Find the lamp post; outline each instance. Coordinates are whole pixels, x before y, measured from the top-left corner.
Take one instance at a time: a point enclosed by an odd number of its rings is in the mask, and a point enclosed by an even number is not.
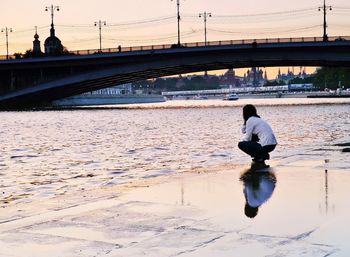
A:
[[[99,21],[94,23],[95,26],[98,26],[99,30],[99,43],[100,47],[99,48],[99,52],[102,52],[102,26],[106,26],[106,24],[107,26],[106,21],[103,21],[99,20]]]
[[[8,28],[6,27],[0,30],[2,31],[0,32],[5,33],[6,37],[6,58],[8,61],[9,57],[9,49],[8,51],[9,47],[8,40],[8,36],[9,32],[12,32],[12,28]]]
[[[180,12],[180,0],[176,0],[176,1],[177,3],[177,17],[178,33],[178,43],[177,43],[180,47],[181,42],[180,44],[180,19],[181,21]],[[171,0],[171,1],[175,1],[175,0]]]
[[[323,15],[324,19],[323,26],[323,40],[324,42],[328,41],[327,28],[327,20],[326,18],[328,9],[330,11],[332,11],[332,6],[327,6],[326,4],[326,0],[324,0],[324,5],[318,8],[319,11],[323,10]]]
[[[211,13],[203,12],[205,13],[200,13],[199,16],[199,18],[203,17],[204,19],[204,26],[205,42],[205,46],[207,46],[207,19],[208,17],[212,17],[212,14]]]
[[[60,7],[58,6],[50,5],[52,6],[47,6],[45,7],[45,11],[50,11],[51,13],[51,26],[53,29],[54,23],[54,12],[56,11],[60,11]]]

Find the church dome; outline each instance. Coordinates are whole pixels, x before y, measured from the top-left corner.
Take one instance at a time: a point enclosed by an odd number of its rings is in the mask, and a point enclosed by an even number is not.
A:
[[[42,55],[41,47],[40,45],[39,36],[36,31],[34,38],[33,45],[33,49],[32,53],[33,57],[40,56]]]
[[[61,44],[61,40],[56,37],[55,35],[55,31],[53,25],[50,31],[50,36],[46,39],[44,44],[45,46],[45,54],[50,55],[59,55],[63,53],[63,45]]]
[[[45,45],[49,44],[56,45],[60,45],[61,43],[60,39],[59,39],[55,36],[52,36],[48,37],[45,41]]]

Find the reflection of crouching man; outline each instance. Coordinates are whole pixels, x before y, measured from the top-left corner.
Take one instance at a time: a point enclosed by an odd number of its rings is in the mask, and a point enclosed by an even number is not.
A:
[[[262,119],[257,114],[256,108],[252,105],[246,105],[243,109],[244,124],[242,127],[242,132],[244,136],[243,140],[238,144],[239,149],[246,153],[252,157],[254,162],[261,163],[270,158],[269,153],[273,151],[277,145],[277,141],[272,129],[268,123]]]
[[[250,218],[254,218],[258,213],[259,207],[269,199],[272,195],[275,188],[276,182],[276,178],[274,174],[270,172],[253,172],[250,170],[242,175],[241,179],[244,184],[244,188],[243,192],[245,197],[246,202],[244,211],[246,216]]]

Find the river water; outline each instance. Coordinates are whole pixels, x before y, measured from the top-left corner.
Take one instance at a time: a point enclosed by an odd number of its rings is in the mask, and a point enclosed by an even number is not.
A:
[[[236,148],[241,137],[240,128],[242,121],[242,106],[248,102],[258,105],[258,113],[271,124],[277,136],[279,144],[271,156],[273,160],[281,160],[292,155],[328,148],[337,143],[350,142],[350,100],[294,99],[247,99],[229,103],[217,100],[189,101],[176,101],[158,104],[116,108],[86,109],[55,111],[13,112],[0,112],[1,121],[0,126],[0,207],[13,203],[53,197],[58,194],[111,186],[123,183],[198,169],[208,169],[223,165],[249,164],[251,160]]]

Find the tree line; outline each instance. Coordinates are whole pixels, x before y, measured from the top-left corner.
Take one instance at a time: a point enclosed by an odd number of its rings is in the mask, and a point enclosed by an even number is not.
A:
[[[345,67],[335,68],[324,67],[319,69],[318,69],[313,77],[313,82],[314,86],[318,87],[322,90],[326,89],[326,88],[330,89],[335,90],[338,88],[350,88],[350,68],[343,68]]]

